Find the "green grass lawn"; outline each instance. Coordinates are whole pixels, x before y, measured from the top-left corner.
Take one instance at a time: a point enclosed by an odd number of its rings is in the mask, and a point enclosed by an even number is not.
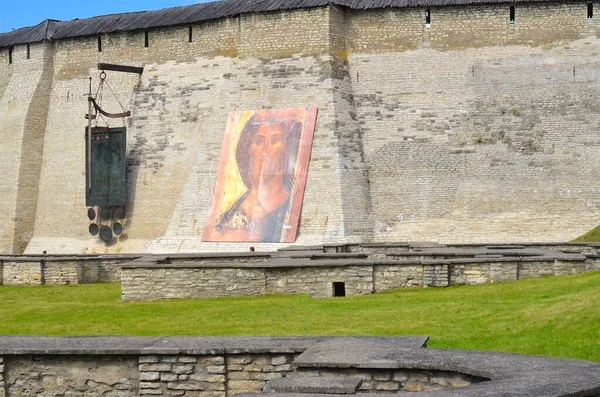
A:
[[[59,335],[413,335],[430,335],[430,347],[491,350],[600,361],[600,271],[573,276],[552,277],[505,283],[445,288],[395,290],[361,297],[314,299],[304,295],[137,302],[120,301],[120,286],[116,284],[30,287],[0,286],[0,334]]]
[[[600,242],[600,226],[598,226],[583,235],[577,238],[572,242]]]

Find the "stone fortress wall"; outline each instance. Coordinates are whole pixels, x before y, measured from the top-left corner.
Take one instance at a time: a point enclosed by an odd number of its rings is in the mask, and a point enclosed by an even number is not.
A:
[[[232,110],[318,106],[318,117],[296,244],[427,240],[454,243],[544,241],[567,241],[597,226],[600,213],[596,175],[600,169],[598,123],[599,18],[587,18],[588,1],[516,3],[514,22],[509,20],[509,3],[412,7],[357,10],[333,5],[303,9],[250,13],[187,25],[148,29],[148,47],[144,46],[145,31],[132,31],[14,45],[10,64],[8,47],[0,50],[0,253],[166,253],[248,249],[251,244],[260,250],[280,248],[277,244],[201,243],[202,228],[207,217],[227,115]],[[128,130],[127,209],[124,233],[109,246],[87,233],[85,198],[84,136],[88,76],[98,82],[98,61],[144,67],[142,76],[108,72],[108,82],[132,117],[125,121]],[[103,106],[110,111],[121,107],[107,94]],[[424,22],[427,8],[431,13],[430,25]]]

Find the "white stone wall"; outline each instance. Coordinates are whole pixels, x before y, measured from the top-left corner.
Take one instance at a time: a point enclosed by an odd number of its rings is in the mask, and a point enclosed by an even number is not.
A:
[[[599,118],[596,79],[599,59],[594,55],[598,40],[593,37],[570,42],[569,46],[548,48],[523,46],[490,47],[449,51],[422,49],[400,53],[350,55],[350,75],[361,75],[359,82],[353,82],[358,117],[363,120],[363,139],[369,172],[374,218],[374,235],[378,241],[503,242],[528,241],[568,241],[597,226],[600,216],[595,179],[600,163],[597,155]],[[382,78],[381,69],[389,70]]]
[[[11,66],[4,48],[0,55],[0,109],[0,253],[64,253],[173,252],[273,250],[282,244],[204,243],[200,239],[209,208],[227,115],[232,110],[318,106],[317,123],[296,244],[374,241],[508,242],[570,240],[598,225],[600,217],[596,179],[600,164],[597,154],[600,101],[597,86],[599,23],[586,18],[586,2],[516,5],[516,22],[508,22],[508,4],[431,8],[431,25],[424,26],[425,9],[417,8],[353,11],[329,7],[238,16],[192,25],[193,41],[188,43],[188,25],[149,30],[149,47],[144,47],[144,32],[127,32],[102,36],[103,50],[98,52],[96,36],[31,45],[31,59],[25,58],[25,46],[16,46]],[[98,83],[98,61],[145,67],[142,75],[108,72],[108,81],[122,105],[133,113],[126,123],[128,130],[127,208],[123,234],[108,245],[88,234],[85,201],[84,135],[88,77],[92,75],[94,91]],[[103,105],[110,112],[122,111],[119,103],[105,89]],[[111,120],[111,126],[123,126],[123,120]]]

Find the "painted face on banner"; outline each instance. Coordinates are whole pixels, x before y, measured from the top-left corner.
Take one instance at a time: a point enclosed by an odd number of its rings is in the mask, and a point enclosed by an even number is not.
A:
[[[278,179],[282,181],[284,172],[284,168],[286,145],[284,137],[284,133],[282,124],[262,124],[257,130],[251,141],[250,145],[248,149],[250,168],[250,178],[252,186],[261,186],[261,181],[265,184],[276,183]]]

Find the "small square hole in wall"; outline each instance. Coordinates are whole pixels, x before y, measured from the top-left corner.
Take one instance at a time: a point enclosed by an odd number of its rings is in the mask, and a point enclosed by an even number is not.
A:
[[[345,297],[346,295],[345,287],[345,283],[343,282],[334,282],[332,283],[333,287],[333,297]]]

